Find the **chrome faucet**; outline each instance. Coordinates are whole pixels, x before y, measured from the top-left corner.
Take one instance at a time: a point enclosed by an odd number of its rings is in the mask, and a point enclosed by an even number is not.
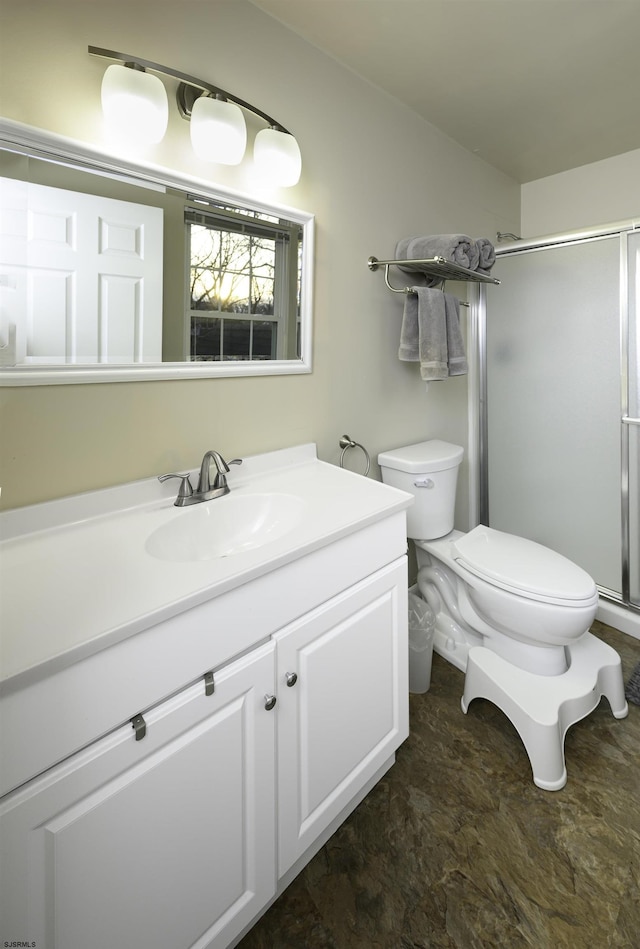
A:
[[[221,497],[230,492],[226,477],[230,469],[228,465],[242,465],[242,459],[234,459],[227,463],[218,451],[210,450],[205,453],[201,465],[197,488],[194,493],[189,474],[168,473],[158,477],[159,482],[163,482],[171,478],[177,478],[182,480],[174,506],[187,506]],[[210,468],[213,461],[216,467],[216,473],[212,486]]]

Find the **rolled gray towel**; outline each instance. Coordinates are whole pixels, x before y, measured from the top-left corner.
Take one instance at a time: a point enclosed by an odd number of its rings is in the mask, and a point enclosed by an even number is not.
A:
[[[488,275],[496,259],[495,248],[491,241],[486,238],[476,238],[475,240],[479,253],[479,261],[477,267],[477,271]]]
[[[415,270],[406,269],[401,267],[399,269],[412,275],[413,281],[416,285],[428,287],[436,285],[439,281],[424,273],[419,273]],[[395,259],[402,259],[407,257],[407,249],[409,244],[414,238],[406,238],[398,242],[395,253]]]
[[[408,255],[407,254],[407,250],[409,245],[413,238],[404,238],[398,242],[396,246],[395,257],[397,259],[406,259]]]
[[[396,259],[430,259],[440,256],[460,266],[473,270],[477,268],[479,260],[479,252],[474,240],[470,236],[459,234],[442,234],[412,238],[406,238],[398,242],[396,249]],[[420,272],[421,264],[413,264],[406,267],[399,265],[400,269],[408,273]]]

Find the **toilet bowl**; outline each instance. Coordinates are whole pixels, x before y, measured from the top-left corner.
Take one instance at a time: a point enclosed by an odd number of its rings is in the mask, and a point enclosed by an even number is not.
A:
[[[436,614],[434,650],[467,674],[461,708],[466,712],[473,697],[489,698],[511,718],[525,743],[537,784],[552,791],[566,783],[563,748],[566,728],[588,714],[605,694],[617,718],[627,714],[620,660],[616,652],[588,632],[597,611],[598,593],[594,581],[584,570],[557,552],[532,541],[480,525],[467,533],[454,530],[455,488],[464,449],[444,441],[432,440],[381,453],[378,458],[384,482],[413,494],[415,500],[407,515],[407,532],[416,549],[418,590]]]
[[[567,654],[564,647],[574,642],[588,630],[596,614],[598,599],[597,586],[587,573],[559,554],[534,542],[479,525],[467,534],[455,530],[434,541],[414,539],[418,566],[418,586],[421,594],[441,620],[437,648],[464,670],[469,647],[481,644],[523,669],[542,675],[558,675],[567,670]]]

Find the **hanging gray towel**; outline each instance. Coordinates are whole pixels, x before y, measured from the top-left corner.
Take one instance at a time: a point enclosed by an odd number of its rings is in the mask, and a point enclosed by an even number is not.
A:
[[[406,295],[399,350],[399,359],[405,361],[419,361],[422,380],[427,381],[442,380],[448,377],[447,325],[444,295],[441,290],[414,286]]]
[[[491,269],[495,262],[496,258],[495,250],[494,246],[490,240],[486,238],[476,238],[475,240],[479,254],[479,260],[477,268],[479,273],[489,274]]]
[[[420,362],[421,378],[426,381],[436,381],[445,379],[449,376],[465,374],[468,370],[459,320],[459,304],[457,298],[438,289],[414,287],[406,294],[398,355],[400,360]]]
[[[419,361],[419,334],[418,311],[418,288],[414,287],[407,291],[405,298],[398,356],[401,361]]]
[[[470,236],[459,234],[442,234],[411,238],[406,238],[398,242],[396,249],[396,259],[429,259],[440,256],[460,266],[474,271],[478,265],[479,252],[475,242]],[[405,267],[399,265],[401,270],[410,273],[420,271],[422,265],[416,264]]]
[[[444,293],[446,322],[448,376],[467,374],[468,368],[460,326],[459,313],[459,300],[451,294]]]

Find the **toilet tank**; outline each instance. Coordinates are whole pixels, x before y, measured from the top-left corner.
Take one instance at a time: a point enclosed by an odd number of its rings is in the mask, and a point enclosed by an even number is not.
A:
[[[430,540],[446,535],[453,529],[456,486],[459,467],[464,453],[463,448],[441,440],[430,440],[384,452],[377,456],[384,482],[412,494],[416,502],[407,510],[407,533],[409,538]]]

